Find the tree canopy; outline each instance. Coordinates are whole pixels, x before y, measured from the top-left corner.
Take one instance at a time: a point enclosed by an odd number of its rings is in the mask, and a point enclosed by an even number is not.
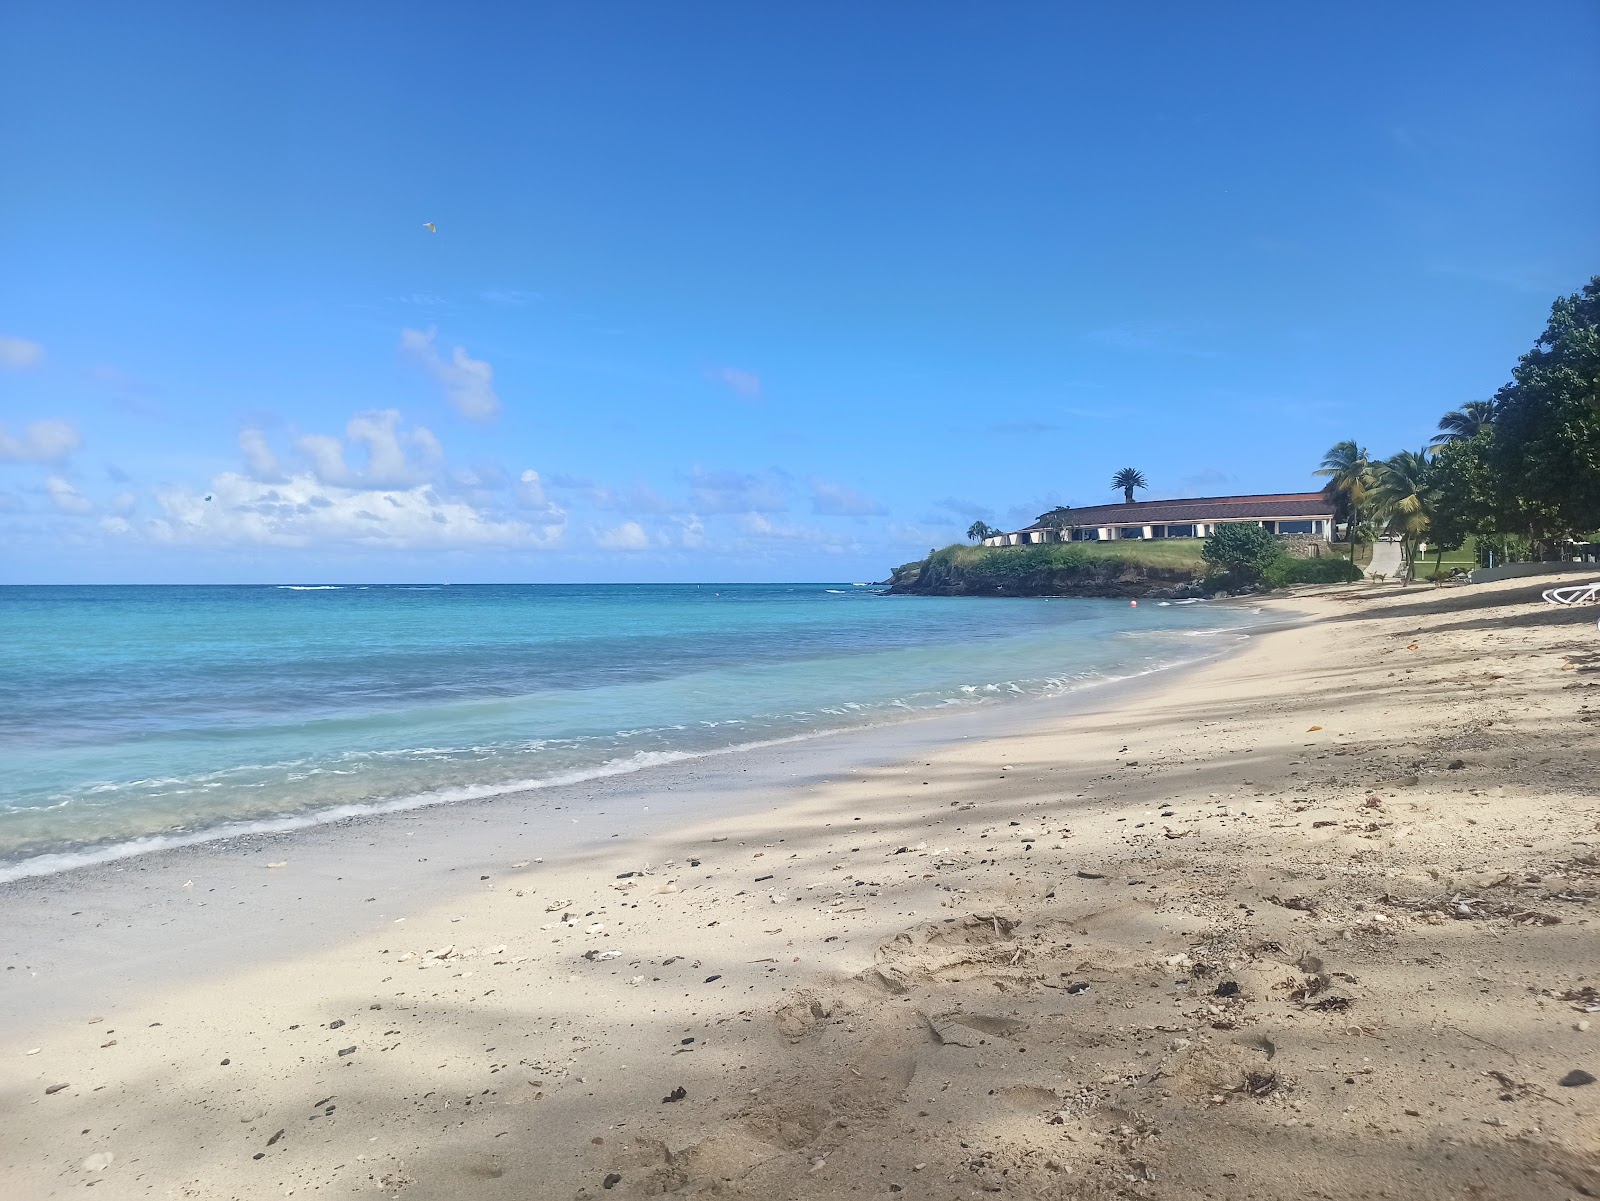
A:
[[[1135,489],[1148,489],[1147,481],[1143,475],[1138,469],[1131,467],[1126,467],[1116,472],[1112,478],[1110,486],[1114,489],[1120,489],[1124,492],[1125,502],[1133,503]]]
[[[1479,400],[1466,402],[1460,409],[1447,412],[1439,421],[1439,433],[1430,441],[1435,446],[1471,439],[1494,423],[1494,405],[1492,401]]]
[[[1556,299],[1544,330],[1491,400],[1468,401],[1443,415],[1430,448],[1373,461],[1353,439],[1331,447],[1317,473],[1329,479],[1324,491],[1357,540],[1361,523],[1371,519],[1402,538],[1409,568],[1423,540],[1436,549],[1451,549],[1472,535],[1504,545],[1507,541],[1524,542],[1540,553],[1563,540],[1600,530],[1600,276],[1595,276],[1579,292]]]

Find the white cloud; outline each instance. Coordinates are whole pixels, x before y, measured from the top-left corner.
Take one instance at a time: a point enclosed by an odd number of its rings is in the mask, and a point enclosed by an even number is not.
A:
[[[38,365],[44,359],[44,349],[40,343],[16,337],[0,335],[0,367],[20,370]]]
[[[62,460],[82,445],[81,435],[75,426],[69,422],[57,420],[42,420],[29,423],[20,436],[12,436],[4,426],[0,424],[0,462],[49,462]]]
[[[109,507],[118,513],[123,514],[131,513],[137,505],[137,495],[131,491],[118,492],[111,500]]]
[[[295,448],[310,465],[311,473],[323,484],[373,488],[407,487],[433,480],[444,458],[443,446],[429,429],[419,426],[409,431],[400,429],[401,416],[395,409],[359,413],[346,424],[345,438],[319,434],[303,435],[295,441]],[[258,430],[241,433],[241,446],[251,463],[253,476],[260,482],[273,482],[280,474],[277,459]],[[349,451],[356,451],[357,465],[351,464]],[[255,435],[246,446],[246,433]],[[257,466],[271,469],[266,473],[256,470]]]
[[[597,539],[599,545],[608,549],[625,550],[643,550],[649,548],[649,538],[642,526],[635,522],[625,522],[612,529],[601,532]]]
[[[517,501],[523,508],[557,523],[565,521],[565,511],[548,499],[538,473],[531,469],[522,471],[516,486]]]
[[[93,504],[85,497],[67,480],[59,476],[52,475],[46,478],[43,486],[55,508],[63,513],[82,514],[92,510]]]
[[[277,457],[263,432],[256,428],[244,428],[238,434],[238,444],[245,457],[251,477],[266,482],[276,482],[282,478],[282,470]]]
[[[215,477],[206,495],[183,489],[166,489],[156,496],[162,515],[128,528],[158,542],[218,545],[324,546],[343,545],[389,549],[436,549],[499,547],[538,549],[559,545],[564,531],[564,518],[529,524],[453,498],[441,497],[430,484],[368,488],[330,484],[310,473],[298,473],[278,484],[268,484],[231,471]]]
[[[774,473],[746,474],[728,471],[709,471],[697,466],[690,473],[690,503],[695,511],[705,513],[782,512],[788,507],[782,479]]]
[[[724,366],[709,372],[711,378],[721,383],[737,395],[746,400],[760,400],[763,395],[763,384],[760,375],[755,372],[731,366]]]
[[[332,484],[343,484],[351,481],[352,473],[345,460],[343,442],[337,437],[330,435],[305,435],[296,440],[295,446],[302,456],[310,462],[312,473],[319,481]]]
[[[616,488],[603,484],[574,477],[555,475],[550,478],[553,486],[578,492],[594,507],[601,510],[656,514],[671,512],[680,506],[661,497],[646,485],[636,482],[621,488]]]
[[[749,553],[767,555],[774,546],[799,546],[829,554],[858,553],[863,549],[852,536],[846,533],[775,522],[765,514],[751,512],[739,516],[734,523],[737,531],[747,537],[743,549]],[[738,543],[729,544],[738,549]]]
[[[707,543],[704,526],[700,519],[697,515],[691,515],[680,522],[679,542],[684,548],[693,549],[704,547]]]
[[[872,516],[885,514],[886,510],[882,504],[870,497],[846,486],[828,481],[819,477],[813,477],[810,482],[812,493],[812,510],[815,514],[837,516]]]
[[[500,411],[500,401],[493,387],[493,368],[488,362],[471,358],[462,346],[454,346],[448,361],[439,354],[435,332],[406,329],[402,331],[401,345],[403,350],[414,358],[440,386],[448,399],[465,418],[476,421],[488,421]]]

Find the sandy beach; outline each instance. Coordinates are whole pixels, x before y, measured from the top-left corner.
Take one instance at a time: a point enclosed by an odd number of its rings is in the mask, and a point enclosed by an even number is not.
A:
[[[1070,705],[1017,707],[1007,723],[771,753],[759,762],[661,770],[615,787],[602,814],[556,812],[554,797],[435,809],[272,838],[176,851],[0,887],[6,942],[0,1056],[0,1182],[16,1201],[93,1191],[100,1198],[725,1196],[730,1197],[1563,1198],[1600,1195],[1600,951],[1592,925],[1600,890],[1600,644],[1593,613],[1541,605],[1536,584],[1513,582],[1445,590],[1355,584],[1266,602],[1290,620],[1224,658]]]

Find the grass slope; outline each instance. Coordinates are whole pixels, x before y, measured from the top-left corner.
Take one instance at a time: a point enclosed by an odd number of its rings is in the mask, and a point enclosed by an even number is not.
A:
[[[935,552],[921,563],[907,564],[895,572],[895,584],[905,591],[1026,595],[1063,592],[1087,595],[1142,595],[1153,589],[1186,585],[1205,576],[1200,540],[1142,541],[1129,540],[1112,543],[1041,544],[1001,547],[954,545]]]

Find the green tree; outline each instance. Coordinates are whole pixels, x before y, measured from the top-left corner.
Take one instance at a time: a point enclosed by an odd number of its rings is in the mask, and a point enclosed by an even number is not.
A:
[[[1489,456],[1496,486],[1495,518],[1501,532],[1524,535],[1541,551],[1562,538],[1600,528],[1600,276],[1595,276],[1577,293],[1555,300],[1547,326],[1533,348],[1519,360],[1511,381],[1495,395],[1494,435]]]
[[[1123,490],[1126,502],[1133,503],[1135,489],[1146,490],[1148,486],[1144,475],[1138,470],[1131,467],[1126,467],[1116,472],[1111,481],[1111,488]]]
[[[1434,503],[1427,450],[1415,452],[1405,451],[1373,464],[1374,485],[1371,494],[1372,503],[1386,530],[1400,536],[1407,583],[1414,578],[1418,548],[1428,535],[1434,512]]]
[[[966,535],[969,540],[976,542],[981,542],[986,539],[1002,532],[979,519],[967,528]]]
[[[1369,516],[1368,496],[1372,485],[1371,466],[1368,451],[1352,439],[1335,444],[1325,455],[1321,466],[1314,474],[1328,478],[1322,494],[1335,508],[1335,521],[1347,524],[1347,537],[1352,549],[1352,562],[1362,526]]]
[[[1440,419],[1438,428],[1441,432],[1432,438],[1430,445],[1437,446],[1468,440],[1492,426],[1494,419],[1494,403],[1490,401],[1469,401],[1459,409],[1448,412]]]
[[[1433,508],[1429,542],[1441,559],[1444,551],[1460,547],[1468,536],[1488,537],[1496,531],[1494,475],[1489,461],[1493,436],[1492,426],[1486,426],[1472,437],[1443,443],[1434,452],[1429,467],[1429,483]]]
[[[1260,582],[1266,569],[1282,552],[1282,545],[1276,537],[1258,524],[1238,522],[1219,525],[1202,546],[1202,557],[1208,562],[1226,572],[1234,582],[1249,584]]]

